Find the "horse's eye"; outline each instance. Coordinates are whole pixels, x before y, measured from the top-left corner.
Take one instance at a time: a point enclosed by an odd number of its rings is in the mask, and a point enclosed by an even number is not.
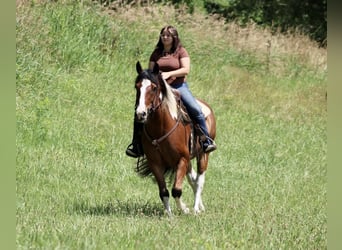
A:
[[[157,90],[157,86],[154,84],[153,83],[151,89],[152,87],[152,91],[156,92]]]

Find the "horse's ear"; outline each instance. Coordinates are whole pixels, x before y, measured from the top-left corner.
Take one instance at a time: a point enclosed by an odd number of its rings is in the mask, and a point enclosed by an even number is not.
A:
[[[136,66],[136,70],[139,75],[143,70],[141,65],[139,61],[137,61]]]
[[[159,72],[159,67],[158,63],[155,63],[153,68],[153,72],[154,74],[158,74]]]

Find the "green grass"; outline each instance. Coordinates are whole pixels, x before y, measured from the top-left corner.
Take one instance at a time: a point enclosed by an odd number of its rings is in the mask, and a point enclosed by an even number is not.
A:
[[[17,154],[16,181],[17,185],[16,242],[18,249],[327,249],[327,145],[326,124],[327,118],[325,94],[327,74],[291,55],[275,54],[279,68],[273,65],[270,72],[260,54],[229,46],[226,40],[216,39],[209,29],[204,40],[202,28],[196,28],[174,16],[165,18],[179,28],[192,59],[192,70],[188,81],[194,94],[210,103],[216,113],[218,150],[211,154],[203,196],[206,212],[199,215],[184,215],[175,210],[175,203],[171,204],[175,217],[171,219],[164,215],[156,184],[149,179],[142,179],[134,172],[135,160],[125,156],[124,152],[131,139],[134,98],[135,61],[140,60],[146,68],[149,55],[155,44],[157,35],[165,20],[154,21],[145,16],[143,8],[134,10],[136,18],[122,12],[109,16],[87,2],[70,4],[67,0],[64,4],[48,3],[17,7],[17,89],[16,96],[17,134],[16,138]],[[192,207],[193,199],[191,188],[184,182],[183,198]],[[156,6],[149,9],[156,13],[163,12]]]

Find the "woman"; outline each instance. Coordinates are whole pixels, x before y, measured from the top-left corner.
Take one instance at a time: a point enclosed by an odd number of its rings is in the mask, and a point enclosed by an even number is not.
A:
[[[178,90],[181,94],[181,99],[189,114],[192,121],[199,125],[201,129],[206,136],[206,140],[202,142],[203,151],[208,153],[215,150],[216,146],[213,140],[209,136],[207,127],[205,122],[205,118],[198,103],[190,91],[185,77],[190,73],[190,58],[188,53],[181,43],[176,29],[172,26],[167,26],[162,28],[160,33],[160,37],[155,49],[150,57],[149,65],[149,69],[153,69],[156,62],[159,66],[163,79],[165,79],[170,86]],[[133,157],[138,157],[143,155],[140,139],[141,124],[134,122],[134,127],[133,140],[126,150],[126,155]]]

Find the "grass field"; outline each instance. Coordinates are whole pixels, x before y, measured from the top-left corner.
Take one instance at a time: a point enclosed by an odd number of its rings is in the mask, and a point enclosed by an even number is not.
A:
[[[17,127],[16,139],[17,153],[16,181],[17,185],[16,242],[18,249],[327,249],[327,123],[326,96],[327,83],[326,50],[320,49],[300,34],[272,34],[253,25],[243,28],[196,12],[191,16],[167,6],[153,6],[114,10],[92,5],[89,1],[45,3],[31,2],[17,5],[16,22],[17,36],[16,105]],[[175,204],[171,203],[175,216],[171,219],[164,215],[156,184],[149,179],[142,179],[134,172],[135,160],[127,157],[124,152],[131,139],[134,98],[135,61],[139,60],[147,67],[148,58],[157,40],[159,30],[169,22],[178,28],[183,43],[191,55],[192,65],[189,81],[193,94],[210,103],[216,113],[218,150],[211,154],[203,195],[206,212],[199,215],[184,215],[175,210]],[[193,200],[191,187],[185,181],[183,192],[184,201],[191,207]]]

